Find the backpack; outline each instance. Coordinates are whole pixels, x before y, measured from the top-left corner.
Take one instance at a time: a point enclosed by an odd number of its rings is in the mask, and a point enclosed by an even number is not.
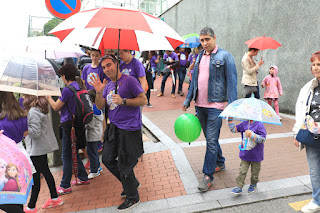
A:
[[[78,90],[74,87],[70,85],[66,87],[68,88],[74,93],[75,101],[76,99],[75,116],[75,121],[78,123],[88,124],[91,121],[93,117],[94,112],[93,111],[93,105],[87,90]]]

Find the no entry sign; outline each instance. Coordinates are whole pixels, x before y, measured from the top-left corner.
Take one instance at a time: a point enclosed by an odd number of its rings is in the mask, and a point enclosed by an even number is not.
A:
[[[61,19],[65,19],[80,11],[81,5],[81,0],[45,0],[47,8],[52,15],[56,17]]]

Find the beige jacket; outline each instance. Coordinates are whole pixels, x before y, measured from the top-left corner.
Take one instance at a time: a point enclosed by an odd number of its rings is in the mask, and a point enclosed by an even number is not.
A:
[[[243,74],[241,83],[245,85],[252,86],[257,86],[257,76],[258,70],[260,67],[259,65],[254,63],[253,57],[249,57],[247,52],[245,54],[242,59],[241,63],[243,70]]]

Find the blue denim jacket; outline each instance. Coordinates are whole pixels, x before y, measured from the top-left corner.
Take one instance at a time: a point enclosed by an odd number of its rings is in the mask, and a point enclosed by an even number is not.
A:
[[[237,72],[235,64],[234,58],[231,53],[223,49],[218,48],[217,52],[211,54],[210,59],[211,62],[209,66],[208,93],[208,102],[226,102],[231,103],[237,99]],[[199,64],[204,53],[204,50],[202,50],[196,60],[193,74],[192,79],[188,93],[186,99],[182,105],[189,108],[191,100],[196,100],[198,93],[198,82]]]

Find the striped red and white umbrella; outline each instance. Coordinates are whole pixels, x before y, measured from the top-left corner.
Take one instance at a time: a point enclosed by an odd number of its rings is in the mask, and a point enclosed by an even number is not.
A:
[[[80,12],[66,19],[52,30],[49,32],[57,36],[62,41],[70,41],[82,45],[102,50],[107,49],[124,49],[141,51],[150,50],[173,50],[184,42],[181,36],[165,22],[151,15],[139,10],[122,8],[109,8],[104,7]]]

